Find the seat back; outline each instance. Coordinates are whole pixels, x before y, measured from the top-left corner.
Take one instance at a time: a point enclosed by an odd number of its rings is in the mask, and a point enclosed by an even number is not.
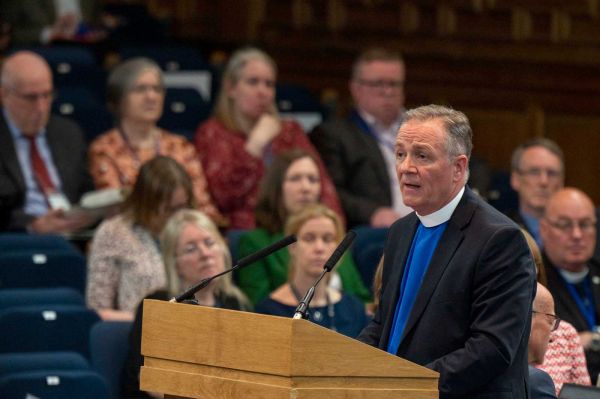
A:
[[[168,130],[185,135],[186,137],[191,138],[196,129],[201,122],[209,117],[211,110],[211,105],[203,99],[201,94],[195,88],[169,87],[166,91],[163,113],[162,118],[158,121],[158,125]]]
[[[161,46],[153,45],[151,46],[128,46],[120,49],[119,54],[123,60],[134,57],[146,57],[153,60],[165,71],[192,70],[204,69],[208,66],[206,61],[196,49],[188,46],[177,45]]]
[[[48,251],[71,251],[79,253],[76,247],[60,235],[44,234],[10,233],[0,233],[0,253],[17,252]]]
[[[73,352],[36,352],[32,353],[14,353],[0,354],[0,377],[5,375],[24,372],[47,370],[90,370],[90,366],[87,360],[81,354]]]
[[[85,291],[86,277],[86,258],[81,254],[70,252],[55,252],[13,253],[0,254],[0,288],[24,288],[47,287],[70,287],[77,290],[83,295]]]
[[[105,381],[95,372],[88,370],[40,370],[38,371],[25,372],[10,374],[0,378],[0,397],[4,399],[42,398],[47,399],[82,398],[91,399],[109,399],[109,393]]]
[[[0,290],[0,311],[6,309],[13,307],[17,307],[37,305],[66,305],[85,306],[85,301],[81,293],[73,288],[65,287],[57,287],[55,288],[28,288],[6,289]]]
[[[307,88],[303,86],[295,84],[278,84],[276,94],[276,103],[282,117],[295,120],[300,123],[306,133],[310,132],[313,128],[321,123],[326,117],[326,110]]]
[[[0,341],[0,353],[58,351],[71,351],[79,353],[86,358],[90,359],[89,340],[90,330],[93,324],[100,320],[96,312],[80,306],[64,305],[39,305],[37,306],[17,307],[0,311],[0,330],[5,338]]]
[[[82,129],[88,142],[91,142],[94,138],[108,130],[113,126],[113,119],[105,104],[97,98],[88,88],[79,86],[77,87],[63,87],[58,91],[58,95],[52,105],[52,112],[71,119],[78,123]]]
[[[48,62],[53,73],[53,78],[55,85],[59,92],[66,87],[75,87],[86,86],[94,95],[99,100],[103,98],[106,78],[106,73],[98,63],[94,54],[90,49],[84,46],[72,45],[52,45],[54,46],[34,47],[31,50],[39,54]]]
[[[560,399],[600,399],[600,388],[591,386],[584,386],[573,384],[568,383],[563,385],[558,397]]]
[[[383,253],[385,242],[387,237],[388,229],[384,228],[359,227],[355,229],[357,236],[352,249],[352,255],[364,284],[368,287],[372,288],[374,275],[379,261]]]
[[[91,365],[98,373],[104,377],[108,384],[109,389],[112,398],[118,399],[121,385],[121,378],[128,352],[129,346],[129,334],[132,323],[123,321],[100,321],[93,326],[90,332]]]

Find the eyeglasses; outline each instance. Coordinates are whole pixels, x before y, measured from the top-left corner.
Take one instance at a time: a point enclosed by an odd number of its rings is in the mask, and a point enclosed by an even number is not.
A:
[[[592,219],[573,220],[567,219],[560,219],[556,221],[553,221],[547,218],[545,219],[548,224],[564,233],[569,233],[573,232],[576,226],[584,233],[589,233],[595,230],[596,226],[596,221]]]
[[[187,243],[181,251],[176,255],[179,257],[188,257],[195,256],[200,253],[202,247],[205,251],[213,248],[217,243],[214,239],[207,239],[201,242],[193,242]]]
[[[562,171],[550,169],[534,168],[524,170],[516,170],[520,175],[531,178],[539,178],[546,174],[547,178],[552,180],[556,180],[562,177],[563,175]]]
[[[161,94],[165,92],[165,87],[161,85],[135,85],[129,90],[133,93],[138,94],[144,94],[151,91],[152,92],[157,94]]]
[[[560,318],[553,314],[546,313],[533,310],[532,313],[546,316],[549,320],[551,320],[552,325],[551,326],[551,331],[556,331],[558,328],[560,324],[561,320]]]
[[[14,95],[23,100],[29,103],[35,103],[41,99],[45,101],[51,101],[56,97],[56,92],[52,90],[40,93],[20,93],[15,90],[10,90]]]
[[[404,84],[404,82],[400,80],[377,80],[357,79],[358,83],[364,86],[378,90],[389,89],[394,90],[398,90],[402,88]]]

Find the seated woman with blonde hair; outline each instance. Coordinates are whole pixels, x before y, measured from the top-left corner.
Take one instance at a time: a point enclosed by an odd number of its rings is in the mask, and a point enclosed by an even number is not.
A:
[[[259,185],[266,168],[276,155],[291,149],[301,148],[311,153],[317,162],[320,171],[322,186],[322,201],[341,215],[343,214],[335,188],[317,152],[298,123],[290,120],[282,120],[277,113],[275,101],[277,67],[273,59],[267,53],[255,48],[242,48],[233,53],[224,70],[221,86],[215,106],[214,116],[198,127],[195,139],[195,144],[201,159],[211,192],[219,209],[230,221],[230,229],[250,229],[255,227],[254,210],[256,203]]]
[[[178,212],[169,219],[160,237],[162,254],[167,281],[166,290],[159,290],[147,298],[166,300],[175,297],[191,286],[206,278],[217,274],[232,267],[231,256],[224,240],[214,223],[204,214],[196,210],[185,209]],[[231,274],[226,274],[214,280],[207,286],[196,293],[193,302],[199,305],[237,310],[251,310],[250,303],[243,293],[232,283]],[[143,361],[140,350],[142,326],[143,306],[139,305],[130,336],[130,347],[123,380],[123,397],[130,398],[157,396],[153,393],[141,392],[139,388],[139,374]]]
[[[324,265],[343,238],[345,231],[338,215],[330,209],[320,204],[315,204],[306,207],[289,217],[285,229],[285,235],[295,234],[297,238],[297,242],[288,247],[290,256],[289,265],[289,281],[277,289],[272,294],[256,306],[256,311],[260,313],[287,317],[291,317],[302,298],[322,272]],[[329,286],[328,281],[330,274],[325,277],[317,287],[308,312],[310,320],[324,327],[334,330],[351,337],[356,337],[367,323],[367,318],[364,305],[358,298]]]

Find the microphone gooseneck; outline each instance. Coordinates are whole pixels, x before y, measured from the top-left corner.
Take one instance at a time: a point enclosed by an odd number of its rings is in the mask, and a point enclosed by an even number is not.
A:
[[[204,288],[213,280],[223,275],[253,263],[265,257],[278,250],[288,246],[297,240],[294,235],[290,235],[260,250],[241,259],[231,268],[210,277],[204,279],[181,294],[170,301],[173,302],[181,302],[192,298],[196,292]]]
[[[320,275],[304,296],[298,305],[293,316],[294,319],[308,318],[308,311],[309,305],[313,298],[316,287],[327,273],[332,270],[355,239],[357,234],[353,231],[349,231],[341,242],[323,266],[323,270]]]

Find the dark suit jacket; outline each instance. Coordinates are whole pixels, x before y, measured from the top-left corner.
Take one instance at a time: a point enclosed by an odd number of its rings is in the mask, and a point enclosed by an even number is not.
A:
[[[61,180],[63,192],[72,203],[78,202],[81,195],[94,188],[88,171],[87,156],[87,148],[82,131],[73,121],[57,116],[51,116],[46,128],[47,138],[54,163]],[[25,182],[20,166],[12,137],[2,112],[0,112],[0,230],[22,230],[31,221],[31,217],[23,213],[26,189]]]
[[[434,254],[408,320],[397,355],[440,372],[439,389],[441,398],[478,398],[511,399],[527,397],[527,348],[531,318],[531,306],[535,290],[535,268],[524,237],[514,223],[486,203],[467,188],[451,218]],[[361,333],[358,339],[386,351],[392,325],[405,264],[418,223],[418,217],[413,213],[392,224],[386,244],[380,304],[372,322]]]
[[[547,279],[547,287],[552,294],[554,299],[555,309],[557,316],[573,325],[578,332],[585,331],[590,331],[585,318],[579,309],[576,303],[570,294],[565,284],[556,267],[543,252],[543,259],[545,267]],[[596,308],[597,319],[600,324],[600,264],[593,259],[588,262],[592,284],[592,290],[597,309]]]
[[[335,119],[320,125],[308,136],[318,151],[328,170],[335,185],[350,226],[369,224],[371,215],[378,207],[390,207],[392,203],[390,184],[390,179],[383,156],[375,139],[364,131],[350,119]]]
[[[529,365],[529,376],[531,399],[556,399],[556,393],[555,386],[551,378],[545,371],[541,370]]]

